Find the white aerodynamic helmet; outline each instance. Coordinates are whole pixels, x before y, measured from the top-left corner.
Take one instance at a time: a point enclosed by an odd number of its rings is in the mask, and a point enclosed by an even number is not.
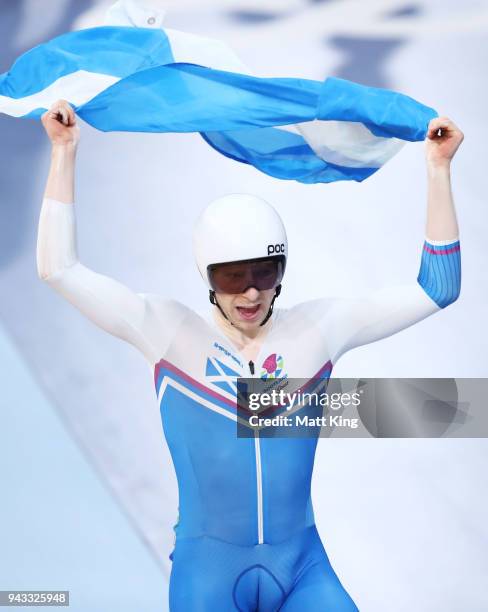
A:
[[[285,266],[288,253],[287,235],[282,220],[274,208],[264,200],[256,196],[244,194],[231,194],[213,201],[204,211],[195,225],[193,236],[193,249],[197,265],[203,279],[210,286],[208,275],[208,265],[258,259],[275,256],[285,256]]]

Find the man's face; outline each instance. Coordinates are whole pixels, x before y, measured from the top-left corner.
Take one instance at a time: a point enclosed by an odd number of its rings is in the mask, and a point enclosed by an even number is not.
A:
[[[251,287],[241,294],[235,294],[215,293],[218,303],[230,321],[236,327],[242,331],[247,332],[257,330],[267,314],[276,291],[275,288],[260,291],[255,288]]]

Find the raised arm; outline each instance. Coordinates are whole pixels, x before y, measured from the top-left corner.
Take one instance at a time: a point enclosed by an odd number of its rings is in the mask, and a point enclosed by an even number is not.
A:
[[[119,282],[90,270],[79,262],[77,253],[74,196],[74,179],[76,154],[79,138],[79,130],[74,112],[67,102],[59,101],[43,116],[42,121],[52,144],[51,164],[40,216],[37,249],[37,264],[39,277],[69,301],[100,328],[135,345],[152,364],[157,360],[158,352],[147,332],[148,320],[146,313],[147,305],[143,295],[135,293]]]
[[[453,303],[459,297],[461,282],[461,267],[459,233],[450,181],[450,164],[464,137],[462,133],[452,121],[443,117],[430,121],[426,144],[426,157],[428,178],[427,217],[425,237],[417,282],[382,289],[360,298],[341,299],[330,302],[323,320],[333,363],[348,350],[389,336],[416,323]]]

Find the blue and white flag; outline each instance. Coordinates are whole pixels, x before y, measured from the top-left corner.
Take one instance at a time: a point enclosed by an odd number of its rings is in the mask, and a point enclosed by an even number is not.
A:
[[[374,173],[407,142],[425,139],[429,121],[437,115],[436,111],[407,96],[389,90],[367,87],[345,80],[331,77],[322,82],[297,78],[261,78],[247,74],[238,60],[216,41],[186,34],[174,30],[105,26],[68,33],[38,46],[21,56],[7,73],[0,76],[0,112],[19,117],[38,118],[58,99],[67,99],[82,119],[99,130],[109,131],[160,132],[199,132],[208,144],[227,157],[253,166],[270,176],[307,183],[324,183],[342,180],[362,181]]]

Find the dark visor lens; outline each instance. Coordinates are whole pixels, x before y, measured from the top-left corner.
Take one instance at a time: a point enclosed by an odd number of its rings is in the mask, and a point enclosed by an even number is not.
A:
[[[284,271],[285,259],[283,256],[276,257],[221,264],[216,264],[208,266],[208,275],[211,287],[215,291],[219,293],[236,294],[244,293],[248,288],[253,287],[260,291],[271,289],[279,285],[282,279]]]

